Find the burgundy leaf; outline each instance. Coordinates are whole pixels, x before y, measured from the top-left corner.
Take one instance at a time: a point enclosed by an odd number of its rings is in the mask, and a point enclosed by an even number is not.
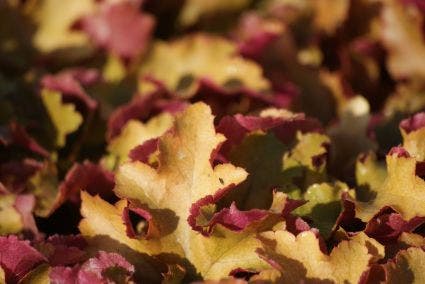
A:
[[[73,265],[83,261],[86,256],[86,252],[84,251],[87,247],[87,243],[83,237],[79,235],[69,235],[65,236],[57,235],[53,235],[39,245],[40,249],[44,254],[48,260],[51,266],[58,266]]]
[[[238,115],[224,117],[217,127],[217,132],[224,134],[227,139],[221,147],[221,152],[224,154],[228,153],[233,146],[241,143],[244,137],[250,132],[260,130],[273,132],[283,143],[288,143],[294,139],[297,131],[305,132],[316,131],[321,131],[321,123],[314,119],[305,117],[303,114],[298,114],[291,118],[269,117],[247,116],[236,114]]]
[[[398,147],[392,147],[389,152],[388,155],[397,155],[397,157],[400,157],[409,158],[410,156],[409,152],[407,150],[400,146],[396,146]]]
[[[380,213],[367,223],[366,227],[364,231],[367,235],[375,239],[384,244],[388,244],[396,242],[398,238],[402,232],[411,232],[425,222],[425,218],[416,217],[408,221],[403,219],[400,214],[391,212],[392,210],[388,208],[384,208]],[[385,212],[390,211],[390,213]]]
[[[82,113],[93,112],[97,107],[98,103],[86,93],[82,86],[83,85],[90,85],[100,80],[100,75],[96,69],[70,69],[54,75],[45,75],[41,81],[41,86],[47,89],[59,92],[62,94],[63,101],[69,103],[73,103],[77,106],[77,110]]]
[[[131,238],[137,238],[142,237],[146,239],[154,238],[159,236],[159,232],[157,227],[155,224],[153,217],[149,211],[144,209],[132,206],[129,204],[123,209],[123,220],[126,227],[126,231],[127,235]],[[140,222],[143,222],[144,224],[143,232],[138,232],[138,226]]]
[[[418,113],[409,118],[405,119],[400,122],[400,128],[401,128],[407,133],[409,133],[417,130],[421,128],[425,127],[425,112],[420,112],[422,113]]]
[[[142,1],[123,1],[113,4],[106,2],[101,4],[98,12],[93,15],[90,15],[83,18],[76,24],[76,28],[80,29],[87,33],[96,46],[107,50],[124,59],[133,59],[146,51],[155,25],[155,21],[153,17],[147,14],[139,12],[139,7]]]
[[[11,137],[10,142],[7,144],[15,144],[20,146],[28,150],[40,155],[44,157],[48,157],[49,156],[49,152],[41,146],[38,143],[35,139],[30,136],[23,126],[22,126],[15,122],[11,122],[9,126],[10,133]]]
[[[37,161],[32,159],[25,159],[21,161],[11,161],[0,164],[0,182],[7,188],[9,192],[17,193],[21,192],[25,189],[28,179],[35,174],[35,173],[43,168],[43,163]]]
[[[100,251],[96,257],[91,258],[80,266],[75,266],[72,268],[59,266],[52,268],[49,276],[52,283],[62,283],[69,284],[73,283],[90,284],[94,283],[97,284],[116,283],[116,281],[126,281],[132,276],[135,271],[134,267],[129,263],[119,254]]]
[[[75,164],[67,173],[64,180],[59,186],[59,194],[50,212],[53,212],[62,204],[66,201],[78,204],[80,201],[80,191],[84,190],[93,195],[99,194],[103,199],[110,200],[114,200],[115,196],[112,190],[115,187],[114,174],[99,165],[86,161],[81,164]]]
[[[158,142],[159,142],[158,138],[154,138],[149,140],[148,140],[142,144],[137,146],[131,150],[128,156],[133,161],[139,161],[144,163],[148,163],[149,159],[149,156],[153,153],[158,149]]]
[[[107,138],[110,139],[120,134],[121,130],[128,121],[132,119],[145,120],[154,115],[163,111],[171,113],[176,113],[182,111],[186,107],[187,103],[179,100],[175,100],[167,99],[166,95],[163,90],[160,89],[149,94],[141,96],[136,95],[130,102],[119,107],[110,115],[108,122],[108,127]]]
[[[6,283],[16,283],[27,273],[36,266],[46,260],[38,251],[31,247],[28,241],[24,241],[20,240],[15,236],[11,236],[7,237],[0,237],[0,265],[5,272],[6,278]]]
[[[38,231],[34,218],[33,214],[33,210],[35,206],[36,201],[34,195],[30,194],[19,194],[21,195],[17,195],[14,206],[19,213],[20,213],[22,220],[24,229],[25,229],[31,232],[35,238],[37,238],[41,237],[41,236]]]

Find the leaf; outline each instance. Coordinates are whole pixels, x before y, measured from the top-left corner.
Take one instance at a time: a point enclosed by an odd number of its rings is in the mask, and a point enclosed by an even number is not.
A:
[[[333,34],[337,29],[345,20],[348,14],[350,3],[350,1],[346,0],[336,1],[328,0],[323,1],[312,1],[311,4],[315,12],[314,23],[317,28],[324,31],[328,34]]]
[[[24,158],[26,159],[15,161],[11,161],[2,163],[0,169],[0,179],[2,186],[6,189],[1,193],[17,192],[21,192],[25,190],[26,184],[31,176],[33,175],[43,167],[42,163],[30,158]]]
[[[234,232],[218,225],[210,237],[206,237],[193,230],[187,222],[192,204],[205,197],[225,194],[221,189],[240,183],[247,176],[245,171],[230,164],[222,164],[212,167],[211,162],[211,154],[224,139],[222,135],[215,133],[211,111],[205,104],[197,103],[187,108],[185,112],[177,117],[172,131],[167,133],[159,139],[159,165],[156,170],[145,164],[138,162],[126,163],[119,168],[116,178],[117,183],[115,191],[118,196],[127,198],[151,213],[159,227],[160,238],[149,240],[137,240],[126,237],[124,225],[120,219],[122,209],[125,205],[121,202],[114,207],[97,198],[83,194],[82,214],[84,218],[80,225],[80,229],[83,234],[93,236],[97,234],[108,235],[114,239],[123,243],[140,252],[149,254],[172,253],[186,258],[205,279],[219,279],[228,275],[231,270],[237,267],[259,268],[265,265],[254,253],[258,241],[254,238],[258,223],[239,232]],[[192,278],[194,271],[189,273]]]
[[[25,276],[19,283],[25,284],[29,284],[33,283],[38,284],[48,284],[52,283],[50,281],[49,274],[51,270],[51,269],[48,264],[43,264],[38,266],[25,275]]]
[[[270,109],[262,111],[259,116],[247,116],[239,115],[223,117],[217,128],[218,132],[223,133],[227,138],[220,149],[219,156],[228,160],[238,166],[245,168],[249,174],[246,180],[224,197],[222,203],[230,204],[234,200],[239,208],[245,209],[260,208],[265,209],[269,208],[272,201],[272,189],[278,189],[294,195],[294,191],[299,191],[299,186],[292,183],[294,177],[304,179],[304,172],[314,172],[308,168],[311,164],[315,171],[317,166],[323,170],[325,165],[322,161],[325,157],[327,136],[312,132],[320,130],[320,124],[316,121],[306,117],[302,114],[294,114],[285,110]],[[304,140],[291,148],[295,139]],[[311,175],[322,177],[322,173]],[[313,178],[305,178],[312,183]],[[305,161],[307,165],[300,165]],[[303,157],[303,152],[308,153]]]
[[[7,237],[0,237],[0,265],[4,270],[6,277],[6,283],[15,283],[19,280],[28,272],[37,265],[45,261],[45,259],[40,253],[30,246],[29,241],[24,241],[18,240],[17,236],[11,236]]]
[[[384,212],[380,213],[375,217],[368,222],[364,231],[367,235],[373,238],[378,241],[382,244],[390,244],[395,243],[402,232],[411,232],[422,225],[425,221],[425,218],[416,217],[408,221],[403,220],[400,214],[394,213],[386,213]]]
[[[291,150],[285,153],[283,157],[283,168],[287,175],[291,176],[291,181],[299,186],[302,190],[306,190],[310,186],[316,183],[320,183],[327,180],[327,173],[328,149],[330,145],[330,140],[328,136],[318,133],[308,133],[302,134],[301,132],[297,132],[296,143]]]
[[[425,245],[425,238],[422,236],[418,234],[413,233],[409,233],[403,232],[399,237],[398,241],[402,244],[409,247],[411,246],[418,247],[424,247]]]
[[[253,12],[248,12],[243,14],[239,20],[234,36],[239,45],[240,54],[248,58],[255,59],[259,59],[266,48],[282,34],[284,30],[284,26],[280,20],[263,17],[257,13]]]
[[[270,263],[274,268],[281,272],[280,278],[275,282],[286,283],[310,282],[319,283],[358,283],[364,271],[366,271],[370,262],[376,258],[382,258],[384,252],[383,247],[374,240],[361,233],[348,241],[343,241],[336,246],[329,255],[324,254],[319,247],[319,242],[313,232],[309,231],[303,232],[296,236],[286,231],[278,231],[274,232],[266,232],[259,235],[262,242],[262,247],[257,250],[260,256]]]
[[[0,267],[0,283],[6,283],[4,270]]]
[[[269,229],[277,222],[266,218],[263,222],[253,222],[247,227],[234,232],[214,223],[211,236],[206,237],[192,230],[190,231],[188,242],[192,247],[198,247],[199,251],[194,252],[195,256],[191,260],[204,279],[219,279],[228,275],[232,269],[239,267],[247,267],[258,271],[268,266],[253,253],[259,244],[255,236],[260,231]],[[123,200],[112,206],[98,197],[94,197],[82,192],[82,213],[84,218],[80,224],[80,230],[87,237],[93,237],[96,241],[96,236],[107,236],[131,248],[136,251],[160,257],[165,252],[164,260],[169,252],[181,251],[180,244],[181,240],[176,240],[176,234],[171,232],[174,228],[160,219],[171,218],[166,210],[151,210],[162,236],[158,238],[147,239],[142,237],[135,238],[129,237],[126,233],[126,227],[123,221],[123,212],[127,202]],[[193,279],[195,271],[189,266],[188,279]],[[190,226],[185,221],[182,226]],[[101,242],[96,243],[102,248]],[[277,211],[282,207],[278,206]],[[113,250],[113,246],[108,248]]]
[[[164,284],[177,284],[182,282],[184,278],[185,274],[185,272],[184,268],[179,265],[169,265],[166,273],[163,273],[164,278],[162,282]]]
[[[58,170],[53,162],[49,161],[43,165],[43,167],[32,176],[27,185],[28,189],[36,197],[36,204],[34,212],[38,217],[48,217],[62,205],[66,202],[77,204],[80,202],[80,191],[84,190],[92,194],[99,194],[107,200],[114,199],[114,195],[112,191],[114,184],[114,176],[112,172],[108,171],[99,165],[86,161],[80,164],[76,163],[69,169],[62,181],[59,181]]]
[[[369,153],[359,157],[356,163],[356,167],[355,172],[356,182],[358,186],[356,192],[356,197],[361,201],[368,201],[374,198],[378,189],[383,185],[385,180],[387,177],[387,172],[385,164],[377,161],[376,155],[372,153]]]
[[[13,234],[19,233],[23,228],[23,224],[18,210],[14,206],[16,200],[16,196],[12,194],[1,194],[0,197],[0,235],[4,235]]]
[[[280,131],[275,132],[288,141],[285,145],[272,134],[259,131],[254,131],[257,123],[260,125],[258,118],[237,116],[234,118],[239,119],[239,123],[252,131],[247,134],[226,116],[221,122],[218,128],[233,140],[227,143],[238,143],[238,139],[242,141],[232,147],[228,159],[234,164],[245,168],[249,174],[248,178],[223,198],[221,203],[235,201],[240,208],[248,209],[257,208],[268,208],[271,203],[271,189],[276,188],[289,194],[292,198],[305,199],[307,203],[294,212],[299,215],[304,216],[313,221],[313,225],[317,227],[324,236],[328,237],[341,211],[340,198],[341,194],[348,191],[348,187],[342,183],[324,183],[327,179],[326,170],[327,150],[330,142],[327,136],[319,133],[311,132],[303,133],[299,130],[296,134],[297,141],[291,141],[290,137],[294,138],[296,129],[302,130],[307,124],[298,124],[286,117],[280,123],[278,119],[271,130],[281,128]],[[264,117],[262,130],[266,131],[266,121]],[[230,145],[224,143],[223,148],[227,149]],[[297,143],[291,147],[286,144],[292,144]],[[243,135],[247,136],[242,140]]]
[[[77,264],[72,267],[60,266],[50,266],[47,264],[42,264],[38,266],[25,275],[25,277],[18,283],[41,283],[39,284],[49,283],[128,283],[134,272],[134,267],[125,259],[119,254],[100,251],[95,257],[91,257],[81,264]]]
[[[104,79],[108,82],[119,82],[125,78],[127,71],[124,64],[120,59],[118,56],[112,55],[108,55],[106,62],[102,70],[102,75]]]
[[[160,277],[159,271],[161,271],[161,267],[158,267],[158,263],[152,263],[152,257],[149,256],[159,251],[160,243],[154,239],[148,241],[143,238],[130,238],[127,234],[127,229],[124,220],[124,211],[127,204],[126,200],[118,201],[114,206],[106,202],[97,196],[93,197],[82,190],[81,195],[82,202],[81,211],[84,218],[79,225],[80,230],[89,244],[87,251],[93,253],[102,250],[102,251],[113,252],[121,254],[132,264],[136,267],[136,275],[138,280],[155,283],[159,281]]]
[[[281,217],[287,217],[291,211],[303,204],[303,201],[290,199],[287,195],[281,192],[273,191],[273,201],[268,210],[257,209],[253,209],[246,211],[240,211],[236,206],[234,201],[229,208],[223,208],[216,213],[216,202],[221,199],[223,194],[226,194],[225,190],[222,190],[213,196],[209,195],[195,203],[191,206],[188,222],[193,229],[200,232],[206,236],[210,236],[214,230],[217,230],[218,224],[235,232],[242,232],[246,229],[251,227],[263,230],[268,226],[272,226],[283,221]]]
[[[320,233],[327,239],[335,227],[335,223],[342,210],[341,201],[341,195],[345,192],[350,192],[347,185],[341,182],[337,182],[335,183],[317,183],[310,186],[303,195],[303,198],[308,202],[295,210],[294,213],[307,218],[313,221],[312,226],[319,229]]]
[[[408,77],[422,79],[425,77],[425,68],[422,61],[425,56],[425,42],[423,37],[423,33],[421,25],[423,20],[423,15],[417,10],[412,7],[405,7],[400,1],[394,0],[388,0],[383,6],[383,11],[381,12],[382,26],[380,30],[380,34],[382,42],[389,52],[389,56],[387,61],[388,69],[395,78],[399,79]]]
[[[72,103],[77,106],[77,110],[83,113],[92,112],[96,109],[98,105],[97,101],[90,97],[85,91],[82,86],[90,85],[100,80],[100,75],[96,69],[73,68],[75,69],[68,69],[53,75],[46,75],[41,78],[41,84],[44,89],[61,93],[62,101],[66,103]]]
[[[95,1],[91,0],[84,0],[77,2],[70,0],[66,0],[59,3],[54,0],[42,0],[37,2],[38,8],[34,9],[33,16],[37,24],[37,30],[34,37],[34,45],[43,52],[50,52],[58,49],[72,47],[80,47],[87,43],[87,38],[83,33],[76,31],[72,31],[71,27],[75,21],[85,14],[90,12],[95,9]]]
[[[23,233],[31,233],[35,239],[42,237],[38,230],[33,214],[34,209],[36,204],[35,198],[33,194],[20,194],[16,196],[14,206],[21,216],[21,220],[23,225]]]
[[[288,168],[300,166],[304,166],[308,169],[312,171],[316,171],[320,173],[324,172],[326,168],[326,160],[327,148],[330,143],[330,139],[325,135],[318,133],[308,133],[304,134],[300,132],[297,132],[297,144],[292,148],[290,152],[283,157],[285,168]]]
[[[413,82],[409,84],[398,84],[396,91],[394,94],[387,98],[384,110],[384,114],[385,113],[392,116],[397,113],[414,113],[420,111],[425,108],[425,90],[423,90],[419,83]]]
[[[253,62],[242,58],[236,55],[236,46],[230,42],[221,38],[201,34],[197,34],[179,39],[169,43],[157,41],[154,45],[150,54],[142,64],[140,70],[141,77],[148,76],[153,77],[161,82],[171,91],[176,92],[183,97],[190,97],[198,90],[201,79],[207,79],[212,81],[216,85],[223,87],[234,82],[239,88],[244,87],[257,91],[266,91],[270,89],[270,83],[263,77],[261,68]],[[146,92],[142,89],[148,84],[141,84],[141,91]]]
[[[258,208],[265,209],[270,207],[272,200],[272,189],[284,187],[289,181],[288,177],[283,173],[282,158],[286,146],[282,143],[272,134],[252,133],[243,140],[240,145],[235,145],[229,155],[229,160],[236,165],[245,168],[249,174],[246,180],[229,193],[223,200],[228,202],[235,201],[238,207],[246,210],[254,208]]]
[[[271,132],[280,140],[285,144],[293,143],[293,141],[299,131],[303,133],[308,132],[317,132],[321,131],[321,127],[320,122],[313,118],[307,117],[302,113],[293,113],[284,109],[269,108],[262,111],[259,116],[244,115],[238,114],[231,116],[227,116],[222,119],[217,127],[217,131],[225,135],[227,139],[223,144],[220,150],[226,155],[228,151],[230,151],[232,147],[241,143],[248,134],[261,131],[264,132]]]
[[[400,124],[400,129],[403,139],[403,147],[414,157],[415,157],[417,161],[425,161],[425,112],[420,112],[411,117],[401,121]]]
[[[96,274],[97,278],[115,282],[120,283],[127,283],[136,269],[129,263],[121,255],[112,253],[100,252],[99,253],[96,258],[92,258],[87,261],[81,266],[79,274],[84,271],[89,279],[93,277],[92,275]],[[90,276],[87,275],[91,274]]]
[[[149,247],[148,243],[142,240],[140,242],[136,240],[128,238],[126,235],[126,228],[122,219],[122,214],[127,202],[124,200],[117,202],[114,206],[106,202],[97,196],[93,197],[82,190],[81,197],[82,201],[81,212],[84,218],[80,223],[79,228],[83,235],[87,237],[93,237],[97,235],[107,235],[113,239],[117,240],[135,250],[141,250],[150,254],[155,254],[155,248],[152,241]]]
[[[61,94],[57,92],[44,89],[41,94],[42,99],[44,104],[51,119],[55,127],[57,132],[56,145],[62,148],[65,144],[67,135],[76,131],[82,123],[83,119],[80,113],[75,110],[75,106],[72,104],[62,103],[61,98]]]
[[[152,93],[134,96],[131,101],[117,108],[110,116],[108,120],[108,131],[107,135],[108,139],[112,138],[121,133],[123,127],[131,120],[138,120],[147,121],[152,116],[161,112],[164,112],[172,114],[180,112],[186,107],[187,103],[183,101],[177,100],[164,101],[163,92],[154,92]]]
[[[112,190],[115,184],[114,179],[114,175],[112,172],[108,171],[101,166],[85,160],[83,163],[75,163],[68,171],[64,179],[59,185],[59,192],[56,198],[52,211],[54,210],[67,201],[77,204],[80,204],[80,191],[84,190],[91,194],[98,194],[107,200],[114,200],[115,196]]]
[[[139,145],[140,145],[149,140],[160,136],[172,126],[173,120],[172,114],[164,113],[150,119],[146,124],[136,120],[130,120],[123,128],[119,136],[114,137],[108,145],[108,150],[113,157],[117,160],[118,165],[129,160],[128,155],[132,149]]]
[[[232,12],[240,10],[248,5],[250,1],[248,0],[236,0],[232,1],[218,0],[205,1],[199,0],[190,0],[186,1],[181,12],[179,16],[179,21],[182,26],[188,26],[193,24],[197,22],[200,17],[213,14],[219,12]]]
[[[409,220],[414,217],[425,217],[425,208],[421,205],[425,200],[425,181],[416,175],[416,160],[401,148],[405,154],[396,152],[388,154],[386,158],[388,175],[382,186],[376,189],[376,197],[367,202],[357,202],[356,207],[356,215],[364,221],[368,221],[378,213],[382,208],[387,206],[392,208],[399,213],[405,220]]]
[[[423,270],[423,266],[425,262],[425,252],[420,248],[408,248],[408,249],[399,253],[396,257],[394,262],[390,262],[385,265],[386,279],[388,283],[392,284],[393,283],[423,283],[425,280],[425,274]]]
[[[11,122],[9,126],[6,136],[6,140],[1,142],[6,146],[13,144],[19,145],[25,149],[27,149],[44,157],[48,157],[49,155],[48,151],[38,144],[36,140],[28,134],[25,128],[17,123]]]
[[[119,1],[112,4],[110,0],[101,4],[96,13],[87,15],[80,20],[78,24],[79,28],[86,32],[92,41],[99,47],[107,49],[114,55],[124,59],[133,59],[146,51],[149,43],[152,31],[155,25],[155,20],[152,16],[139,12],[139,8],[141,1]]]
[[[60,204],[55,204],[58,194],[58,189],[59,183],[57,170],[55,164],[51,162],[45,162],[42,168],[33,175],[28,182],[28,188],[34,195],[36,199],[36,204],[34,212],[37,216],[46,217],[50,215]]]
[[[51,266],[74,265],[87,259],[87,253],[84,251],[87,247],[87,243],[85,239],[80,235],[68,235],[64,236],[58,235],[54,235],[48,237],[45,241],[39,242],[34,245],[47,259]]]

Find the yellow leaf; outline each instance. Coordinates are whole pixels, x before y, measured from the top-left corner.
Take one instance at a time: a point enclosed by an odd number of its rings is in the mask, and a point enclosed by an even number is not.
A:
[[[334,183],[316,183],[307,188],[306,192],[303,194],[303,198],[308,202],[297,209],[293,212],[307,218],[313,221],[313,226],[319,229],[321,234],[327,239],[335,227],[335,223],[342,210],[341,205],[341,194],[344,192],[351,193],[349,190],[347,185],[341,182],[336,182]]]
[[[34,195],[36,199],[36,204],[34,212],[37,216],[43,217],[47,217],[55,210],[57,199],[59,198],[58,193],[59,183],[57,170],[56,166],[52,163],[46,162],[43,167],[32,176],[29,180],[27,184],[28,188]]]
[[[4,271],[0,266],[0,284],[6,283],[5,280],[5,275]]]
[[[404,220],[409,220],[416,216],[421,217],[425,216],[425,208],[423,205],[425,201],[425,181],[416,175],[416,160],[412,157],[398,157],[397,154],[387,156],[386,160],[387,164],[387,170],[388,174],[382,186],[376,188],[376,197],[367,202],[357,202],[356,207],[356,215],[364,221],[368,221],[384,207],[389,206],[401,214]]]
[[[156,138],[160,136],[172,126],[173,120],[173,116],[168,113],[164,113],[152,118],[148,122],[144,123],[136,120],[130,120],[124,127],[122,131],[119,136],[115,137],[110,143],[108,147],[108,152],[115,156],[119,164],[120,164],[128,160],[128,155],[131,150],[136,146],[141,145],[145,142],[150,139]]]
[[[31,271],[25,275],[25,277],[18,283],[25,284],[50,284],[50,277],[49,279],[50,268],[48,264],[41,264]]]
[[[139,70],[142,76],[147,75],[151,76],[163,82],[170,90],[175,91],[184,96],[190,97],[196,91],[199,84],[199,79],[206,78],[221,86],[234,82],[257,91],[269,90],[270,84],[263,76],[261,68],[255,63],[249,60],[237,56],[236,46],[229,41],[217,37],[198,34],[199,35],[188,36],[170,43],[161,42],[159,41],[155,43],[150,54]],[[143,85],[143,81],[141,87],[141,91],[144,92]]]
[[[181,12],[179,16],[179,21],[182,26],[187,26],[193,24],[201,17],[210,14],[220,12],[228,12],[237,11],[245,7],[249,4],[250,0],[234,0],[230,1],[224,0],[211,0],[207,1],[203,0],[189,0],[184,2],[185,3]]]
[[[60,147],[65,146],[66,136],[69,134],[76,131],[82,123],[83,119],[80,113],[75,110],[75,106],[72,104],[62,102],[61,93],[44,89],[41,94],[42,99],[45,106],[53,124],[57,132],[56,145]]]
[[[15,201],[17,196],[10,194],[0,195],[0,235],[14,234],[18,233],[23,229],[23,225],[22,221],[21,216],[14,206]]]
[[[418,234],[413,233],[403,232],[400,236],[398,240],[398,242],[402,244],[403,246],[407,248],[412,246],[415,247],[425,247],[425,238],[422,236]]]
[[[422,14],[417,10],[412,7],[414,5],[403,5],[403,3],[397,0],[388,0],[383,2],[383,10],[381,14],[382,20],[382,25],[380,30],[381,34],[381,39],[389,54],[387,64],[390,72],[397,78],[417,78],[421,79],[425,78],[425,66],[424,62],[425,54],[425,43],[421,26],[424,19]]]
[[[368,237],[362,233],[348,241],[343,241],[336,247],[332,251],[329,255],[324,254],[320,249],[318,240],[312,231],[306,231],[301,233],[295,237],[295,236],[287,231],[277,231],[275,232],[267,232],[260,235],[262,242],[262,247],[257,251],[263,258],[273,263],[275,268],[281,272],[280,278],[276,282],[283,283],[318,282],[325,280],[335,283],[358,283],[362,274],[368,267],[371,260],[382,257],[384,253],[383,246]],[[274,278],[277,275],[272,274]]]
[[[425,252],[420,248],[413,248],[413,247],[401,252],[396,256],[395,263],[389,262],[385,267],[386,269],[387,283],[391,284],[400,283],[409,283],[418,284],[425,283],[425,274],[424,270],[425,260]]]
[[[420,111],[425,108],[425,90],[422,89],[421,85],[422,81],[414,82],[413,81],[408,83],[398,83],[394,94],[387,98],[384,108],[383,112],[389,117],[393,117],[397,115],[397,113],[407,113],[412,114]]]
[[[366,154],[362,158],[357,159],[355,172],[356,180],[357,185],[360,187],[357,192],[358,194],[358,198],[363,201],[367,201],[371,198],[370,194],[375,191],[383,185],[387,176],[386,168],[384,164],[377,161],[376,155],[372,152]]]
[[[37,25],[37,29],[34,38],[34,43],[37,48],[44,52],[50,52],[56,49],[72,47],[79,47],[87,43],[88,39],[84,33],[77,31],[71,31],[71,25],[81,17],[94,11],[95,5],[95,1],[91,0],[81,0],[77,1],[73,0],[63,0],[59,1],[55,0],[39,0],[33,16]]]
[[[409,153],[412,156],[418,161],[424,161],[425,159],[425,128],[421,128],[414,131],[412,131],[408,133],[402,128],[400,128],[401,133],[403,138],[403,148],[405,148]]]
[[[103,200],[98,196],[94,197],[82,190],[81,196],[82,200],[81,212],[84,218],[81,222],[79,226],[80,231],[87,237],[93,237],[97,235],[106,235],[113,239],[118,241],[137,251],[151,254],[155,254],[160,251],[153,241],[148,242],[144,240],[138,240],[127,237],[126,233],[126,229],[122,219],[122,212],[126,204],[125,200],[120,201],[115,204],[115,206],[110,204]]]
[[[124,164],[119,170],[117,176],[117,185],[115,191],[119,196],[136,199],[143,203],[147,203],[152,208],[175,207],[176,214],[186,220],[189,213],[187,209],[195,202],[204,197],[215,193],[218,189],[223,188],[231,184],[237,184],[245,179],[247,173],[241,168],[237,168],[229,164],[222,164],[212,168],[210,161],[210,155],[219,144],[225,140],[224,136],[215,133],[211,111],[205,104],[199,103],[191,106],[180,116],[175,121],[173,133],[166,134],[160,140],[159,145],[160,153],[159,157],[160,167],[156,170],[145,164],[137,162]],[[168,194],[172,192],[177,192],[180,194]]]
[[[327,152],[326,146],[330,145],[330,140],[328,136],[318,133],[308,133],[304,134],[300,132],[297,132],[297,143],[295,147],[290,152],[286,153],[283,158],[283,162],[285,169],[302,165],[313,171],[324,172],[326,164],[324,163],[318,166],[314,165],[314,157],[317,157],[321,155],[325,155]]]
[[[347,16],[349,10],[350,4],[350,0],[341,0],[337,1],[331,0],[324,0],[320,1],[311,1],[313,8],[315,12],[314,23],[319,29],[324,31],[329,34],[333,34],[336,30],[345,20]]]
[[[159,141],[159,167],[155,169],[140,162],[124,163],[117,172],[115,193],[120,197],[127,198],[151,212],[158,224],[160,237],[150,239],[131,239],[126,234],[122,219],[123,202],[119,203],[114,207],[97,197],[91,197],[86,194],[82,194],[82,214],[84,218],[80,225],[81,232],[86,236],[106,235],[140,252],[152,255],[164,253],[173,253],[187,259],[204,279],[220,279],[227,276],[231,270],[240,267],[258,269],[268,266],[254,253],[259,244],[255,234],[259,230],[268,230],[270,226],[255,224],[239,233],[217,225],[212,235],[207,237],[192,229],[187,221],[192,204],[204,197],[215,194],[219,190],[233,184],[238,184],[246,178],[247,174],[242,168],[238,168],[230,164],[222,164],[212,167],[210,159],[213,151],[225,139],[222,135],[216,133],[210,108],[201,102],[189,107],[176,118],[173,129],[162,136]]]
[[[108,54],[107,60],[104,67],[103,66],[102,74],[104,79],[108,82],[118,82],[125,78],[127,71],[124,64],[122,62],[119,57],[112,54]]]

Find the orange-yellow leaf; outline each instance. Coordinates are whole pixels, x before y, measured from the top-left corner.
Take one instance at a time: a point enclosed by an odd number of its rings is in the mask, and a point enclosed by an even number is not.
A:
[[[310,231],[302,232],[297,237],[287,231],[278,231],[274,232],[267,232],[260,235],[262,242],[262,247],[257,251],[261,256],[274,266],[281,274],[276,282],[283,283],[291,283],[328,281],[331,283],[358,283],[363,272],[366,271],[370,262],[378,258],[383,257],[383,247],[377,242],[362,233],[347,241],[343,241],[336,247],[332,251],[329,255],[324,254],[320,249],[318,240],[314,233]],[[274,278],[277,276],[272,274]]]
[[[416,175],[416,162],[415,158],[411,157],[398,156],[397,154],[389,154],[386,159],[387,165],[387,170],[388,174],[382,186],[376,188],[376,196],[367,202],[358,202],[356,205],[356,215],[364,221],[368,221],[384,207],[387,206],[391,207],[402,215],[403,219],[408,220],[417,216],[425,216],[425,208],[423,205],[425,201],[425,181]]]

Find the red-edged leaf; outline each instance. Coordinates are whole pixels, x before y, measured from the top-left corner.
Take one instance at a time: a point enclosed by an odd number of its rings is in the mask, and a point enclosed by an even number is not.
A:
[[[46,89],[59,92],[62,94],[62,98],[65,103],[75,103],[79,112],[85,113],[88,111],[92,111],[97,108],[98,103],[86,93],[82,86],[86,85],[90,85],[100,80],[100,75],[96,69],[77,69],[79,68],[63,71],[54,75],[45,75],[41,80],[41,86]]]

